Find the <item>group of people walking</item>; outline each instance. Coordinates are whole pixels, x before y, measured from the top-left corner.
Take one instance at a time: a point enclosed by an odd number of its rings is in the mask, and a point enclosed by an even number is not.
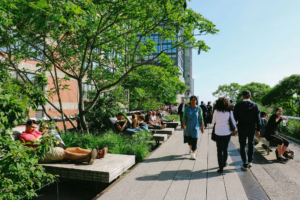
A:
[[[240,152],[243,163],[241,170],[246,171],[253,165],[254,145],[254,137],[260,137],[261,131],[266,139],[275,143],[278,146],[277,161],[284,162],[288,159],[283,156],[287,149],[289,142],[284,138],[279,135],[280,131],[280,124],[282,120],[287,120],[287,118],[283,117],[283,109],[279,107],[275,109],[276,112],[267,121],[267,116],[260,112],[259,106],[255,103],[251,101],[251,92],[247,90],[242,92],[243,100],[244,101],[237,103],[234,107],[228,98],[224,97],[219,98],[213,107],[209,101],[207,107],[202,101],[200,106],[198,106],[198,100],[196,96],[191,96],[189,105],[184,100],[179,107],[178,112],[181,121],[182,129],[184,129],[184,143],[188,143],[191,155],[191,159],[196,159],[195,152],[197,148],[197,143],[200,131],[204,134],[204,127],[211,123],[214,126],[213,129],[214,140],[216,141],[218,162],[219,167],[218,172],[223,174],[223,169],[227,166],[228,150],[228,146],[232,135],[235,136],[238,134],[240,146]],[[247,139],[248,141],[248,152],[247,149]]]

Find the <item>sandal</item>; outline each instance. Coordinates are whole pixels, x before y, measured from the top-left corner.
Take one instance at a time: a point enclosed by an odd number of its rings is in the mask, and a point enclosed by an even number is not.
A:
[[[106,147],[104,148],[100,151],[98,151],[97,159],[104,158],[106,155],[108,151],[108,148]]]

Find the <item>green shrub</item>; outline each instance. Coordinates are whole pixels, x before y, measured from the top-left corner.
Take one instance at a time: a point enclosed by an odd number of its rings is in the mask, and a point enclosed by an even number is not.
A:
[[[110,130],[103,134],[99,135],[88,134],[68,133],[62,135],[62,138],[67,147],[79,147],[83,148],[92,149],[96,146],[99,146],[99,148],[108,147],[108,152],[114,154],[119,154],[136,155],[136,162],[140,162],[150,153],[149,151],[151,147],[151,143],[149,143],[153,138],[152,133],[144,131],[137,132],[131,137],[127,135],[120,134],[116,134]]]
[[[281,126],[281,129],[283,133],[296,139],[299,139],[300,141],[300,120],[290,119],[289,119],[286,125],[287,126]]]
[[[164,119],[169,120],[174,119],[176,121],[180,121],[180,117],[177,115],[170,115],[165,117],[164,118]]]

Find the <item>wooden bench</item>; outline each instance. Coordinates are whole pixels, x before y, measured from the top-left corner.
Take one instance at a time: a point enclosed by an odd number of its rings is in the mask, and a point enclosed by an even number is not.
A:
[[[47,173],[58,175],[62,178],[65,178],[79,180],[95,181],[96,182],[109,183],[111,182],[120,176],[127,170],[135,164],[135,156],[133,155],[109,154],[108,154],[102,159],[96,159],[92,165],[85,164],[63,163],[46,163],[38,164],[45,168]]]
[[[106,154],[105,158],[100,159],[96,159],[93,164],[94,165],[90,165],[83,163],[70,163],[66,162],[52,163],[43,163],[37,164],[43,166],[46,170],[46,172],[55,175],[61,175],[59,177],[72,179],[93,181],[105,183],[110,183],[135,164],[135,157],[136,156],[132,155],[110,154]],[[11,132],[11,137],[14,141],[19,140],[21,133],[17,131]]]
[[[154,135],[153,133],[153,138],[156,142],[157,146],[160,142],[163,142],[167,140],[168,139],[167,135],[163,134],[159,134],[155,133]],[[117,133],[121,132],[116,128],[115,123],[115,121],[118,119],[115,117],[111,117],[113,118],[109,118],[111,125],[113,129],[116,133]],[[127,116],[128,123],[130,124],[131,127],[132,122],[131,117]]]
[[[269,155],[270,151],[270,142],[264,137],[258,137],[259,142],[260,142],[266,145],[267,147],[267,155]]]
[[[163,122],[163,124],[166,124],[168,128],[172,128],[176,129],[179,124],[178,122]]]

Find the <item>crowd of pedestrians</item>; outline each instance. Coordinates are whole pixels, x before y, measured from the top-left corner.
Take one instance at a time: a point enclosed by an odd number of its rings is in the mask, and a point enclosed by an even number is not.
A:
[[[284,156],[289,152],[288,148],[289,142],[284,137],[280,136],[280,123],[283,121],[287,122],[287,118],[282,116],[283,114],[283,109],[279,107],[275,109],[275,112],[268,121],[268,114],[265,112],[260,112],[259,106],[255,103],[251,101],[251,92],[245,89],[242,93],[243,101],[239,102],[235,105],[227,97],[220,97],[213,106],[208,101],[207,106],[202,100],[200,106],[198,106],[198,100],[196,96],[191,96],[188,105],[184,99],[178,109],[178,114],[180,117],[181,125],[184,130],[184,143],[187,143],[190,149],[191,159],[196,159],[195,152],[197,148],[197,143],[200,131],[204,134],[204,128],[207,128],[208,124],[213,124],[212,139],[216,141],[218,162],[219,167],[218,172],[223,174],[223,169],[227,166],[228,148],[231,136],[238,136],[241,157],[243,164],[240,168],[244,171],[246,171],[253,166],[253,158],[254,154],[255,138],[265,137],[269,141],[277,145],[276,154],[278,162],[285,162],[289,159]],[[270,148],[264,146],[265,149]]]

